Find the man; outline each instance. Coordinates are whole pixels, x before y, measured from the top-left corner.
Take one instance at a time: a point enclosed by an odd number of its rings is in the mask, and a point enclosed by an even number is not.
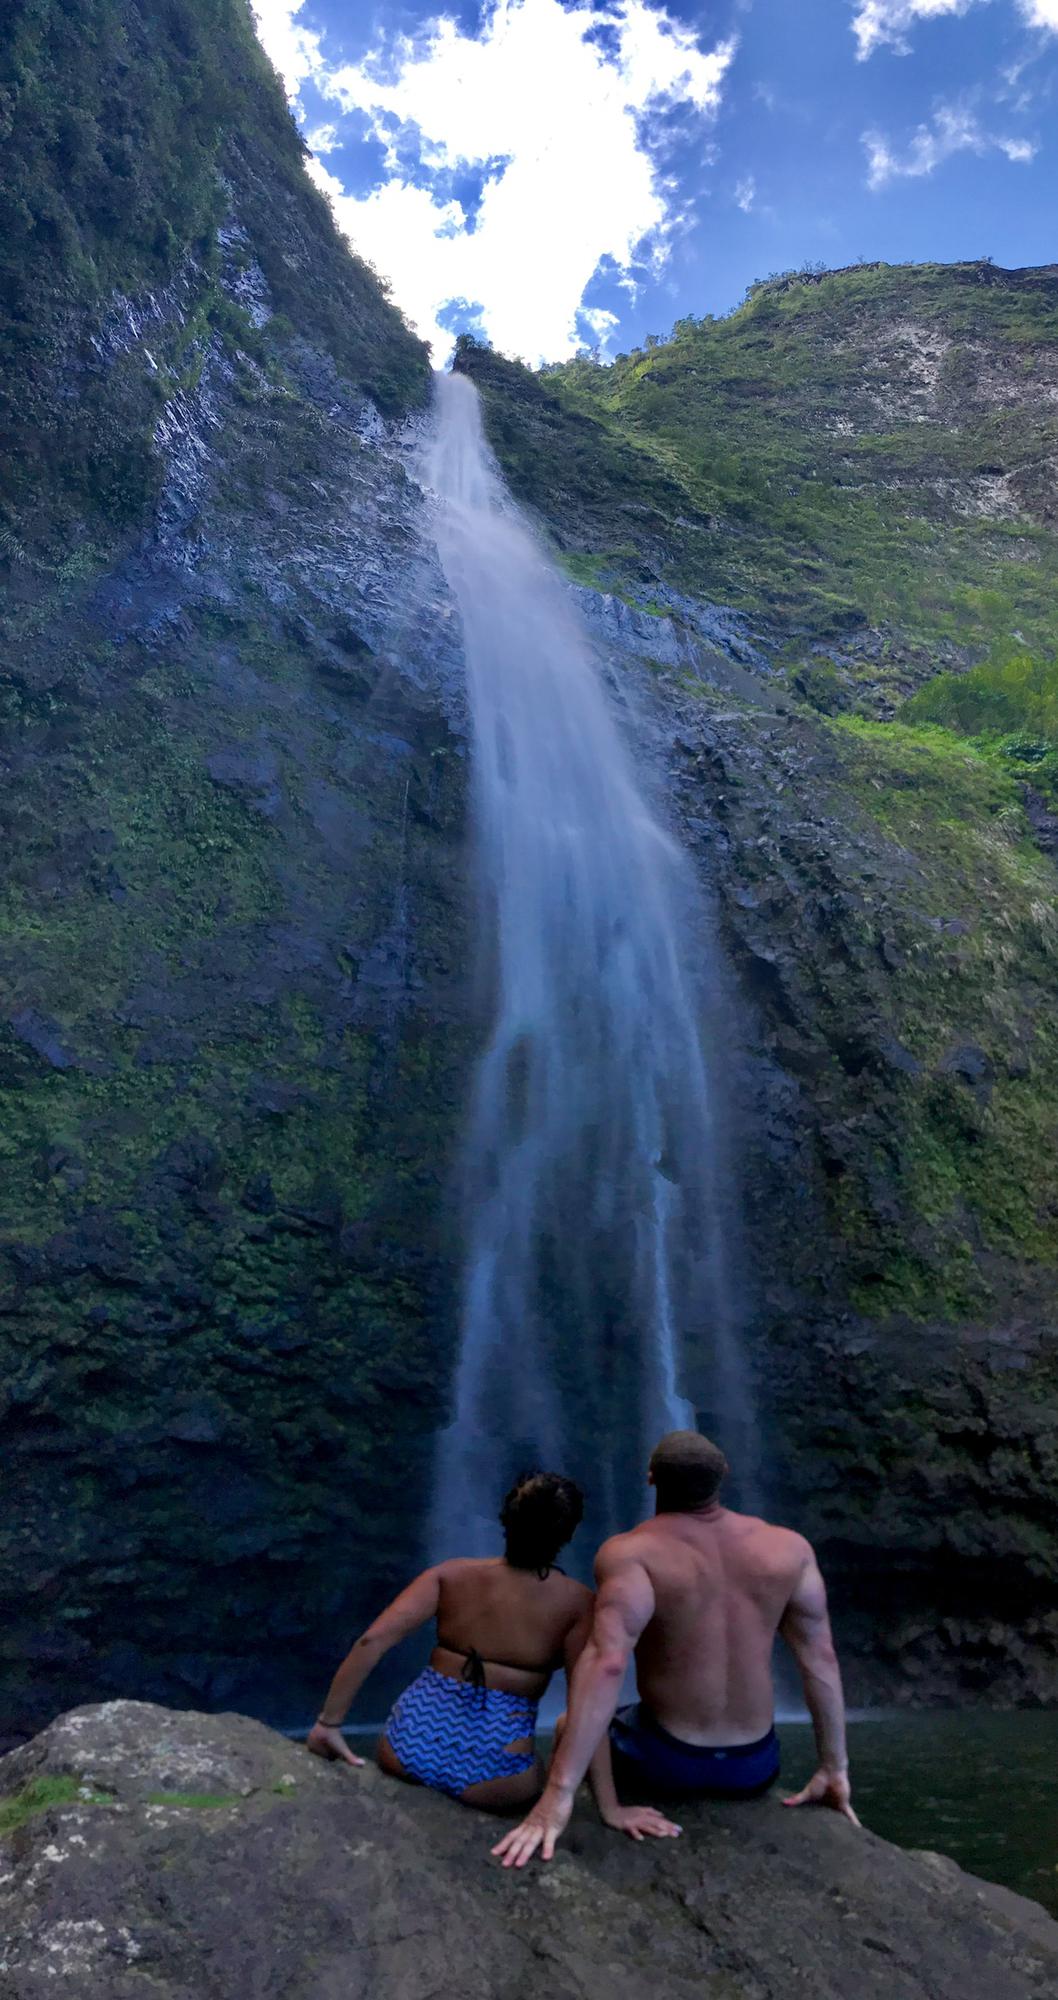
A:
[[[851,1806],[842,1683],[829,1625],[825,1588],[810,1544],[800,1535],[723,1507],[718,1493],[728,1465],[720,1448],[693,1431],[664,1436],[652,1455],[648,1477],[657,1498],[655,1518],[603,1544],[596,1561],[597,1594],[592,1633],[571,1679],[569,1710],[542,1795],[525,1820],[492,1849],[509,1866],[524,1866],[538,1847],[547,1861],[569,1819],[576,1790],[608,1725],[619,1791],[677,1796],[750,1796],[767,1788],[779,1771],[770,1655],[778,1630],[796,1657],[816,1735],[819,1766],[808,1786],[785,1804],[824,1803],[859,1825]],[[639,1702],[614,1714],[633,1648]]]

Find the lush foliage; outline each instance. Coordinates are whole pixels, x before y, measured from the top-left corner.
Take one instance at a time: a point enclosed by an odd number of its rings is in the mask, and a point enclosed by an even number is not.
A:
[[[963,674],[939,674],[916,693],[904,710],[906,719],[933,722],[967,736],[1001,740],[1008,754],[1026,763],[1050,767],[1051,759],[1058,757],[1058,657],[1044,660],[1020,650],[999,649],[993,657]]]
[[[615,552],[628,544],[678,586],[743,606],[785,635],[792,665],[803,634],[857,645],[865,626],[885,626],[895,637],[892,701],[933,671],[1014,633],[1043,656],[1055,650],[1058,562],[1049,468],[1058,449],[1058,405],[1050,398],[1058,339],[1058,278],[1046,272],[1005,273],[986,265],[859,268],[825,275],[805,273],[768,280],[729,319],[682,319],[667,341],[654,340],[606,367],[584,357],[534,376],[492,356],[469,351],[461,362],[483,383],[496,448],[519,492],[549,520],[565,543],[588,553]]]
[[[234,199],[280,316],[328,351],[341,371],[394,411],[424,394],[427,354],[386,299],[380,282],[341,242],[326,203],[304,172],[304,147],[252,27],[246,0],[169,0],[159,8],[140,0],[9,0],[0,55],[0,452],[5,468],[0,511],[9,551],[43,542],[55,555],[92,514],[105,530],[139,516],[156,476],[149,440],[167,395],[186,384],[187,369],[211,335],[246,344],[216,283],[216,229]],[[133,300],[156,364],[152,373],[117,301]],[[166,323],[165,294],[176,283],[181,292],[178,334]]]

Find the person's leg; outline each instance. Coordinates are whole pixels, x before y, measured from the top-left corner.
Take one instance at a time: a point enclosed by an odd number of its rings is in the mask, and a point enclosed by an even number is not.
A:
[[[379,1740],[376,1750],[376,1760],[380,1769],[386,1774],[416,1786],[422,1782],[404,1767],[384,1735]]]
[[[460,1795],[460,1802],[477,1809],[502,1815],[521,1813],[539,1797],[544,1781],[544,1770],[540,1759],[536,1758],[530,1767],[522,1772],[469,1785]],[[514,1751],[521,1746],[508,1746]]]

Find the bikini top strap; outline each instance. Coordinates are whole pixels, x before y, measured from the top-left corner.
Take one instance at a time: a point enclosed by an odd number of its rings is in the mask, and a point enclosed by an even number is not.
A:
[[[437,1644],[445,1650],[463,1656],[465,1663],[460,1677],[475,1687],[486,1689],[486,1664],[519,1672],[538,1673],[552,1673],[562,1666],[562,1656],[558,1656],[546,1665],[528,1665],[523,1662],[506,1661],[492,1658],[487,1662],[476,1648],[465,1648],[453,1645],[438,1634]]]

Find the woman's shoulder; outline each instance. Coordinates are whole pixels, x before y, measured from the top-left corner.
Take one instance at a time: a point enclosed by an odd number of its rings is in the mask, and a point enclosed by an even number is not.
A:
[[[578,1617],[591,1607],[594,1600],[594,1593],[591,1588],[579,1581],[556,1572],[552,1572],[562,1587],[565,1601],[573,1615]]]
[[[481,1576],[502,1566],[499,1558],[452,1557],[444,1560],[435,1567],[435,1572],[442,1582],[455,1582],[471,1579],[476,1576]]]

